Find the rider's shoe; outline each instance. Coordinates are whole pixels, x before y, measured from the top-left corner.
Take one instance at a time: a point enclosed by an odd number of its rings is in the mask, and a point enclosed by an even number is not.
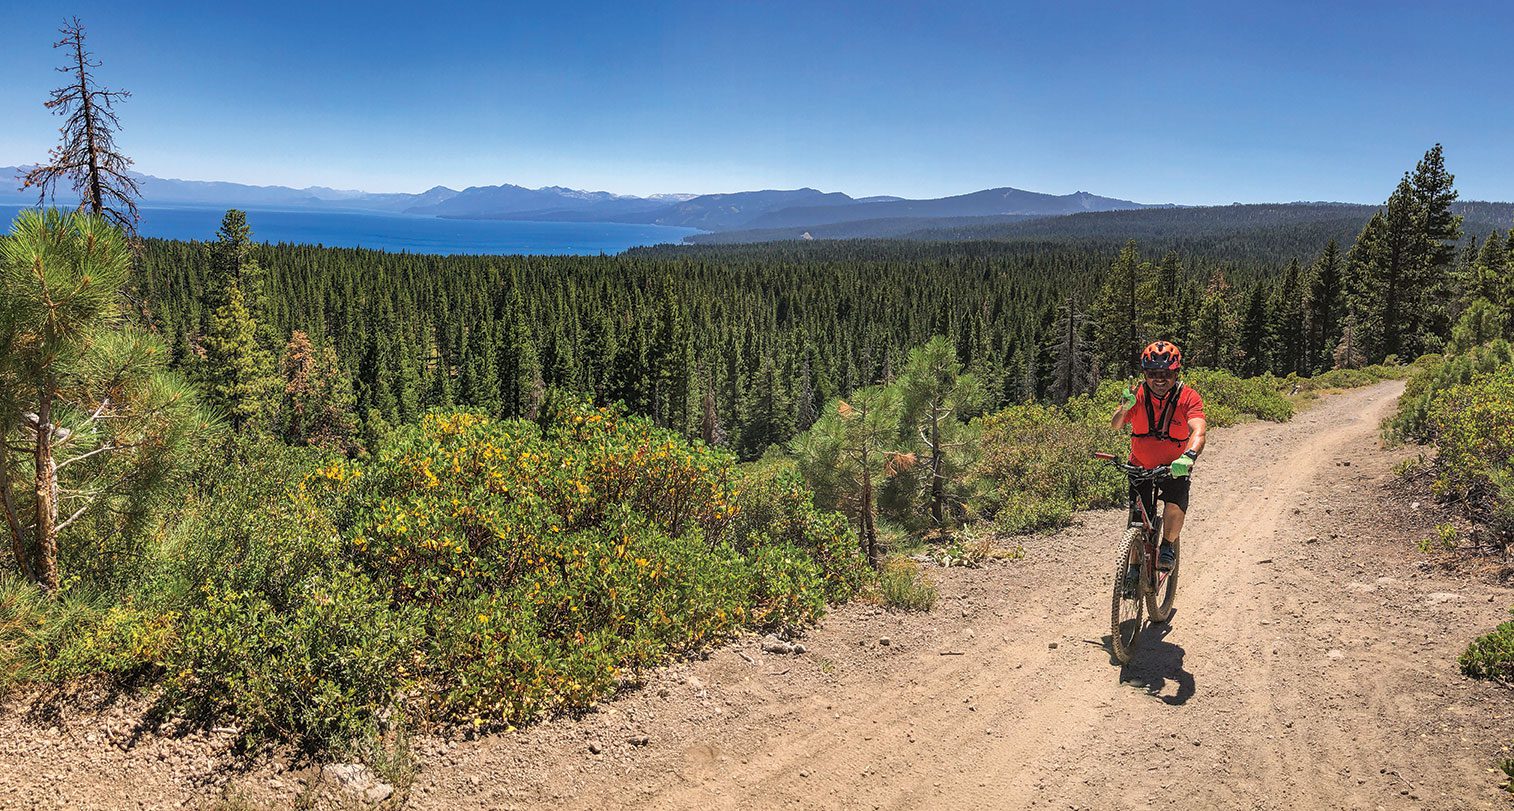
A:
[[[1160,544],[1158,558],[1158,571],[1170,571],[1175,567],[1177,557],[1175,549],[1170,543],[1164,541]]]

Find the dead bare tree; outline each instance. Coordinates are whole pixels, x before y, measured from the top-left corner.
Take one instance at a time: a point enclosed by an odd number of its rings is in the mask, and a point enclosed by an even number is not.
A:
[[[96,82],[91,69],[101,66],[85,48],[85,29],[79,18],[72,18],[59,29],[63,37],[53,47],[67,49],[68,62],[57,70],[70,76],[70,83],[52,91],[45,107],[66,118],[60,132],[60,143],[50,151],[48,162],[29,171],[24,178],[22,190],[35,187],[39,192],[39,204],[45,203],[60,181],[66,180],[80,196],[79,210],[88,210],[133,233],[139,218],[135,200],[140,196],[138,184],[127,172],[132,163],[115,145],[115,132],[121,127],[113,108],[116,102],[131,96],[128,91],[101,88]]]

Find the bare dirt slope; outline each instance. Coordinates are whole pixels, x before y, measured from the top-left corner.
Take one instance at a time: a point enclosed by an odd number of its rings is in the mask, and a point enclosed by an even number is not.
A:
[[[1409,540],[1426,535],[1435,519],[1390,498],[1391,464],[1406,454],[1379,450],[1378,427],[1403,386],[1388,383],[1327,398],[1286,425],[1253,423],[1217,432],[1196,474],[1177,614],[1167,633],[1146,637],[1131,667],[1112,666],[1106,647],[1113,546],[1123,518],[1116,512],[1090,514],[1068,531],[1027,542],[1027,558],[978,570],[937,570],[944,597],[928,616],[897,616],[863,606],[844,608],[807,636],[802,656],[765,655],[753,639],[658,675],[647,688],[578,721],[561,722],[512,736],[433,746],[410,799],[415,807],[707,808],[711,807],[1052,808],[1488,808],[1507,805],[1489,766],[1514,733],[1507,693],[1460,677],[1454,659],[1470,638],[1506,618],[1509,589],[1435,576]]]
[[[650,675],[645,685],[583,716],[476,740],[417,740],[418,775],[385,803],[413,808],[1277,808],[1500,808],[1509,805],[1490,766],[1514,734],[1508,691],[1460,677],[1454,660],[1469,639],[1506,618],[1514,592],[1489,580],[1454,576],[1429,565],[1412,544],[1440,520],[1393,484],[1391,465],[1413,451],[1381,451],[1376,432],[1403,385],[1388,383],[1327,398],[1286,425],[1254,423],[1216,432],[1197,471],[1176,616],[1167,632],[1148,635],[1131,667],[1113,666],[1106,648],[1112,554],[1124,517],[1115,511],[1086,514],[1066,532],[1026,540],[1026,558],[973,569],[933,569],[942,597],[929,614],[894,614],[866,605],[844,606],[804,637],[804,654],[766,654],[752,637]],[[239,773],[214,732],[181,739],[130,735],[132,704],[42,716],[13,703],[0,714],[0,807],[194,808],[234,797],[238,808],[292,806],[319,770],[268,758]]]

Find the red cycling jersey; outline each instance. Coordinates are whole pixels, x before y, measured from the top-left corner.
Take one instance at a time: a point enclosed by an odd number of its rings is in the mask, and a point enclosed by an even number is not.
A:
[[[1147,400],[1150,399],[1152,414],[1160,420],[1167,398],[1152,397],[1143,382],[1136,390],[1136,403],[1126,414],[1124,420],[1132,429],[1130,464],[1151,468],[1169,464],[1180,456],[1186,450],[1191,431],[1187,422],[1194,418],[1205,418],[1203,401],[1197,391],[1186,385],[1180,385],[1176,390],[1177,401],[1167,428],[1168,440],[1154,436],[1139,436],[1152,433],[1147,416]],[[1168,398],[1175,395],[1169,391]]]

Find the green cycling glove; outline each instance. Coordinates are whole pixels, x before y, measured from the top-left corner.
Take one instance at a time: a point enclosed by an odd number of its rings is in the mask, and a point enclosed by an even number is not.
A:
[[[1175,478],[1189,477],[1196,457],[1191,451],[1189,451],[1172,462],[1170,466],[1171,476]]]
[[[1136,396],[1133,390],[1129,386],[1122,392],[1121,399],[1125,410],[1128,410],[1134,407],[1136,402]]]

